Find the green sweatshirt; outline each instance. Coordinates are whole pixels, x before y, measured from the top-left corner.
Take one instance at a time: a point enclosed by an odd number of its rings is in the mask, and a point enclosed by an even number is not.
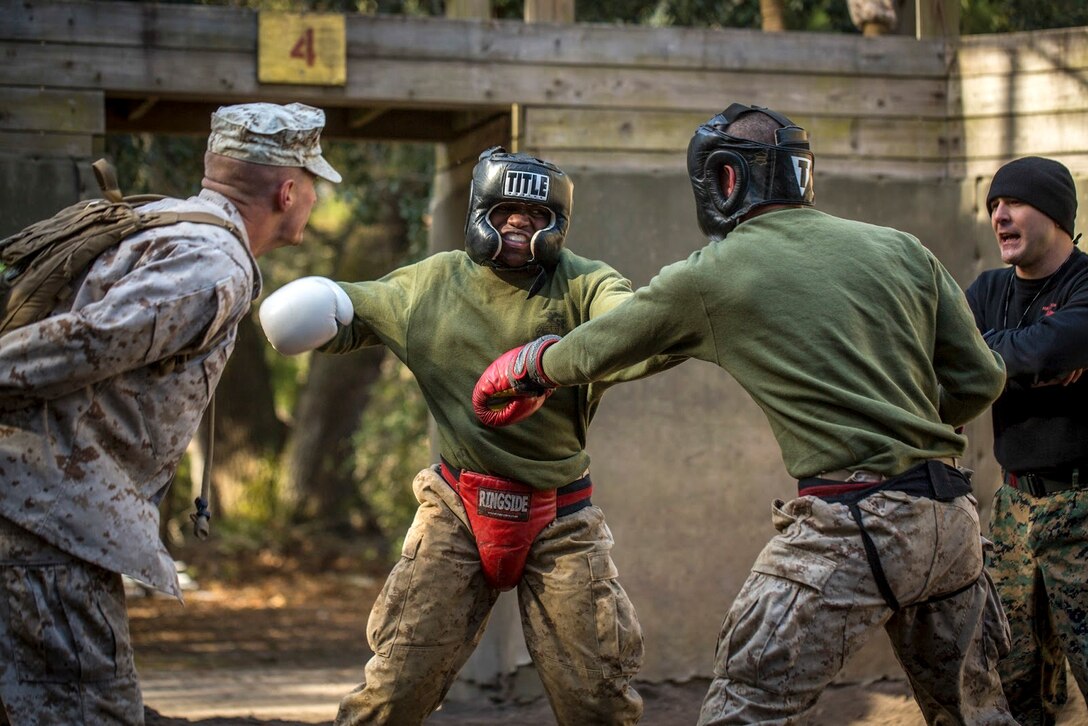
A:
[[[575,481],[589,469],[589,455],[584,451],[589,424],[607,386],[654,372],[683,360],[653,360],[605,377],[598,383],[557,390],[534,417],[504,428],[489,428],[477,421],[470,399],[479,376],[494,359],[508,350],[546,334],[564,335],[580,324],[608,312],[632,295],[630,283],[605,263],[584,259],[564,249],[554,272],[536,296],[526,299],[535,275],[524,272],[500,272],[475,264],[464,251],[439,253],[415,264],[394,271],[377,281],[340,284],[354,302],[355,318],[351,325],[343,327],[335,339],[321,348],[322,352],[343,353],[368,345],[384,344],[412,371],[436,422],[441,455],[458,468],[515,479],[542,489],[553,489]]]
[[[615,311],[578,328],[544,353],[544,373],[560,385],[583,384],[656,354],[686,355],[713,363],[728,371],[764,410],[778,443],[788,472],[797,479],[843,468],[862,468],[893,476],[928,458],[962,456],[966,440],[953,430],[982,413],[1004,386],[1004,366],[979,335],[961,289],[937,259],[913,237],[897,230],[836,218],[807,207],[769,212],[746,221],[725,238],[668,267]]]

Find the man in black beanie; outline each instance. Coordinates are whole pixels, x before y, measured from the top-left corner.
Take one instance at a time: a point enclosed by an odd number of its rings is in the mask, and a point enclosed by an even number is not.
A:
[[[1088,364],[1088,256],[1077,248],[1073,230],[1078,198],[1071,173],[1062,163],[1039,157],[1022,157],[1003,166],[994,175],[986,201],[1002,260],[1012,267],[983,272],[966,293],[980,331],[991,348],[1005,359],[1008,379],[1006,389],[992,407],[995,456],[1003,469],[1003,483],[994,496],[990,527],[995,549],[990,568],[1011,625],[1012,649],[998,666],[1012,715],[1023,725],[1055,724],[1057,710],[1065,700],[1065,661],[1067,657],[1082,693],[1088,692],[1088,591],[1084,587],[1088,565],[1088,381],[1080,376]]]

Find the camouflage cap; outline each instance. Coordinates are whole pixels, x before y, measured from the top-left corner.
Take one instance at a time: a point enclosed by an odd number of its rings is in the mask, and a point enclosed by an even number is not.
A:
[[[207,151],[248,162],[277,166],[301,167],[326,180],[339,184],[342,177],[322,156],[319,138],[325,122],[325,113],[320,109],[299,103],[284,105],[265,103],[251,103],[222,107],[212,114],[211,127]]]

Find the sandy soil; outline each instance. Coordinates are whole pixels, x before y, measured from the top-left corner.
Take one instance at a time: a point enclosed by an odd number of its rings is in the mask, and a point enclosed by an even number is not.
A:
[[[129,602],[132,631],[150,726],[240,726],[244,724],[332,724],[339,699],[359,682],[369,652],[364,639],[365,618],[384,578],[384,570],[337,555],[335,550],[286,556],[262,552],[253,557],[226,557],[208,550],[189,553],[194,562],[199,588],[187,593],[184,607],[173,600],[132,590]],[[836,685],[823,694],[810,722],[815,726],[843,726],[847,724],[878,724],[890,726],[922,726],[924,722],[903,680],[881,680],[869,683]],[[504,702],[478,696],[468,700],[450,700],[427,721],[448,726],[552,726],[556,723],[544,698],[522,702]],[[637,683],[645,702],[645,726],[681,726],[694,724],[708,683],[699,680],[683,683]],[[1088,726],[1084,702],[1077,693],[1058,721],[1064,726]]]

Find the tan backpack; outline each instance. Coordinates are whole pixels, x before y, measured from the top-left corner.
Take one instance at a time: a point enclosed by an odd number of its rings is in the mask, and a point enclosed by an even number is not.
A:
[[[143,205],[166,198],[160,195],[121,196],[113,166],[103,158],[91,165],[104,198],[79,202],[0,241],[0,335],[47,317],[62,301],[72,294],[75,283],[99,255],[124,239],[147,229],[185,222],[214,225],[227,229],[245,245],[244,237],[237,226],[213,214],[194,212],[139,212]],[[205,416],[209,421],[201,496],[196,501],[197,511],[190,515],[197,537],[204,540],[208,535],[212,442],[214,426],[214,397]]]
[[[99,255],[125,238],[150,228],[185,222],[213,225],[226,228],[242,241],[242,234],[235,225],[211,213],[157,212],[140,213],[140,206],[165,198],[160,195],[121,196],[113,167],[103,158],[91,166],[104,198],[81,201],[0,241],[0,335],[45,318],[73,291],[73,284]]]

